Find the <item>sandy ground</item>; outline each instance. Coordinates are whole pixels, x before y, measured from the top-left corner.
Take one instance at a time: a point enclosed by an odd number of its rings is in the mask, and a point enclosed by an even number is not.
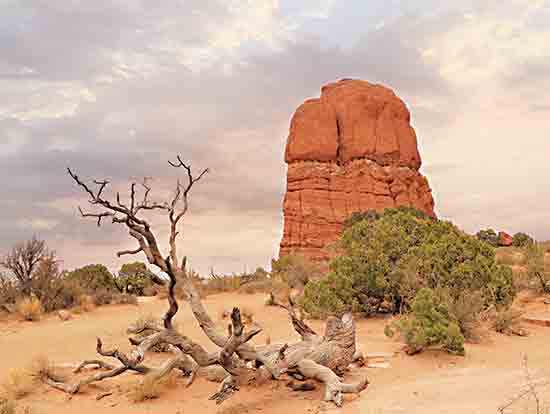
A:
[[[321,402],[321,389],[308,393],[293,392],[282,382],[271,382],[259,388],[244,388],[221,406],[217,406],[207,398],[218,389],[218,385],[199,378],[190,388],[184,388],[185,379],[170,389],[164,389],[160,399],[138,404],[132,403],[127,393],[140,378],[132,374],[89,386],[80,394],[71,398],[60,392],[40,386],[35,393],[23,400],[22,404],[32,407],[36,414],[71,413],[87,414],[106,413],[120,414],[247,413],[277,414],[330,412],[347,414],[410,413],[435,414],[496,413],[499,405],[518,392],[524,381],[522,362],[524,355],[528,355],[529,364],[537,378],[550,372],[550,328],[529,326],[530,335],[524,338],[493,334],[480,344],[468,345],[466,357],[454,357],[437,351],[427,352],[411,357],[398,353],[392,358],[390,369],[363,368],[369,375],[372,385],[359,397],[347,396],[344,408],[336,409]],[[114,306],[99,308],[65,323],[52,316],[36,323],[0,322],[0,378],[12,368],[24,367],[34,356],[46,355],[56,364],[73,364],[95,356],[95,337],[102,337],[106,347],[129,348],[125,334],[128,323],[141,315],[153,314],[160,315],[166,306],[164,301],[154,299],[135,306]],[[215,317],[221,310],[236,305],[252,310],[264,331],[255,341],[263,343],[268,335],[272,342],[297,340],[284,310],[264,306],[266,295],[241,295],[232,293],[211,296],[204,302]],[[385,321],[381,319],[358,320],[358,343],[366,353],[390,353],[400,350],[401,345],[386,338],[383,332]],[[195,322],[188,308],[183,304],[176,321],[180,330],[199,341],[209,349],[214,349]],[[530,311],[543,312],[546,306],[540,302],[530,305]],[[95,396],[107,390],[112,391],[113,395],[96,402]],[[322,333],[323,323],[314,321],[312,325]],[[355,370],[350,376],[363,374]],[[151,360],[161,362],[157,355]]]

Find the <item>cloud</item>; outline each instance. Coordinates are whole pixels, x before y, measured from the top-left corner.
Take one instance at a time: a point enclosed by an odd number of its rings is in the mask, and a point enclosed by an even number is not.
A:
[[[265,0],[250,2],[213,0],[152,4],[120,2],[33,2],[25,7],[13,1],[0,16],[0,88],[0,175],[4,178],[0,196],[2,238],[0,251],[37,231],[64,257],[66,267],[101,261],[115,268],[122,263],[114,257],[115,250],[134,246],[123,230],[112,225],[100,229],[78,217],[74,207],[87,201],[64,172],[69,165],[85,178],[109,178],[115,190],[125,191],[129,181],[152,175],[157,198],[166,195],[180,174],[166,163],[179,153],[197,169],[209,167],[211,172],[192,195],[190,216],[185,220],[181,245],[194,267],[205,273],[212,265],[219,271],[240,271],[246,266],[267,265],[276,252],[282,229],[281,203],[285,187],[284,145],[292,112],[306,98],[318,96],[321,84],[345,77],[357,77],[390,85],[408,103],[419,138],[426,172],[434,189],[440,216],[451,218],[468,230],[491,224],[532,231],[540,237],[550,237],[537,227],[545,213],[535,204],[548,202],[534,192],[549,173],[541,154],[550,149],[542,137],[549,126],[543,111],[550,103],[541,86],[548,78],[545,68],[546,4],[518,0],[505,7],[493,1],[461,3],[460,8],[426,0],[413,7],[402,2],[374,2],[369,9],[359,0],[345,9],[338,2],[310,3]],[[165,219],[153,216],[161,237],[166,237]],[[533,215],[521,214],[524,203],[533,206]]]

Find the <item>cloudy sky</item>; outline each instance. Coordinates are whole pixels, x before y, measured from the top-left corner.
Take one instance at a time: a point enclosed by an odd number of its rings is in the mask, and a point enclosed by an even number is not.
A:
[[[137,0],[0,0],[0,245],[0,253],[15,242],[36,234],[47,240],[69,267],[101,262],[114,269],[121,265],[113,252],[135,245],[121,229],[109,224],[100,229],[78,217],[75,207],[87,201],[64,172],[69,165],[83,177],[111,179],[118,190],[130,180],[150,175],[160,196],[180,174],[165,162],[179,153],[196,168],[210,167],[211,172],[193,194],[180,245],[194,267],[205,273],[211,265],[219,272],[239,271],[265,265],[277,254],[282,230],[281,206],[285,183],[284,146],[292,112],[305,98],[318,96],[321,84],[348,76],[390,85],[407,103],[418,135],[425,173],[433,187],[438,216],[451,219],[468,232],[489,226],[514,232],[524,230],[542,239],[550,239],[550,0],[196,0],[141,1]]]

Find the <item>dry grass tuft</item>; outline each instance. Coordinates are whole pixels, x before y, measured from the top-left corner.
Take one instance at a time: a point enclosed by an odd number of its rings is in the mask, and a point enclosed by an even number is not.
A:
[[[139,382],[135,386],[130,392],[130,396],[131,400],[135,403],[143,402],[149,400],[156,399],[160,397],[160,383],[153,378],[148,376],[146,376],[143,381]]]
[[[496,254],[496,260],[497,264],[503,265],[514,266],[521,266],[525,265],[526,259],[525,250],[521,248],[517,247],[502,247],[497,249]]]
[[[89,295],[80,295],[78,299],[78,302],[79,306],[81,312],[89,312],[95,309],[96,305],[93,297]]]
[[[8,400],[18,400],[32,393],[38,384],[42,379],[47,377],[59,382],[63,382],[67,380],[56,372],[46,356],[37,356],[24,368],[11,369],[1,386],[2,394],[6,396]]]
[[[4,395],[6,396],[8,400],[18,400],[26,396],[32,392],[35,386],[35,382],[36,380],[32,373],[25,369],[13,369],[9,371],[7,376],[1,386]]]
[[[16,405],[15,401],[8,399],[0,398],[0,414],[15,414],[16,412]]]
[[[130,397],[133,402],[138,403],[159,398],[163,389],[172,389],[177,387],[178,383],[178,376],[175,372],[171,372],[169,375],[159,380],[151,376],[145,376],[143,380],[135,385],[130,392]]]
[[[241,314],[243,321],[245,324],[249,324],[253,323],[255,314],[253,310],[251,308],[247,307],[242,307],[241,309],[240,307]]]
[[[35,297],[27,297],[21,299],[16,302],[16,311],[20,317],[24,320],[29,321],[36,321],[40,320],[43,312],[43,308],[41,303],[39,299]]]

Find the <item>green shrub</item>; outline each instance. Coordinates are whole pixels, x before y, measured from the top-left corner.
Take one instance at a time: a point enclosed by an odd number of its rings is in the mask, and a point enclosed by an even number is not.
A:
[[[527,244],[526,251],[526,264],[528,277],[532,282],[537,283],[541,291],[545,293],[550,293],[550,271],[548,271],[545,261],[545,251],[541,244],[535,243]]]
[[[143,296],[145,291],[149,289],[153,285],[152,278],[153,274],[143,262],[134,262],[132,263],[127,263],[122,266],[116,279],[116,284],[120,292],[133,294],[139,296]]]
[[[302,289],[309,282],[307,281],[320,278],[323,274],[321,268],[316,264],[301,256],[295,255],[288,255],[282,257],[277,260],[272,260],[272,270],[271,274],[273,278],[282,280],[285,283],[291,288],[295,288]]]
[[[343,255],[331,260],[329,276],[308,282],[301,301],[305,311],[312,314],[337,312],[347,307],[367,315],[382,312],[400,313],[408,311],[419,289],[423,287],[447,289],[449,297],[455,301],[462,295],[479,292],[484,307],[491,304],[506,305],[512,302],[515,294],[511,269],[495,264],[495,249],[480,240],[461,231],[450,222],[438,221],[414,209],[402,207],[395,209],[388,209],[377,219],[369,218],[358,222],[344,231],[338,246]]]
[[[487,243],[494,247],[498,247],[498,241],[499,237],[496,231],[492,229],[484,229],[486,230],[481,230],[475,235],[478,239]]]
[[[393,324],[394,325],[385,331],[387,335],[392,336],[395,330],[401,335],[407,345],[407,352],[410,354],[418,353],[427,348],[441,348],[452,354],[464,355],[464,337],[461,333],[459,326],[452,316],[447,305],[438,298],[431,289],[423,288],[417,294],[412,304],[411,313]]]
[[[66,279],[77,283],[84,289],[88,291],[94,291],[100,289],[114,290],[118,291],[117,285],[114,277],[104,265],[98,264],[92,264],[73,270],[66,275]]]
[[[525,247],[530,244],[534,243],[534,239],[525,233],[521,232],[517,232],[513,237],[513,246],[518,247]]]

